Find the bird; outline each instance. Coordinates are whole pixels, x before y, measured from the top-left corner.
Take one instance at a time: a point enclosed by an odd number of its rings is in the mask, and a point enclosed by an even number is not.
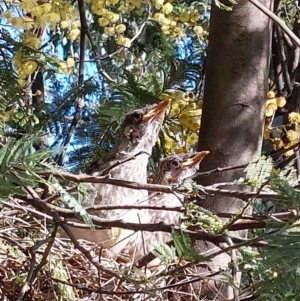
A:
[[[148,105],[141,109],[137,109],[129,112],[126,116],[120,128],[119,136],[113,148],[103,160],[94,162],[91,166],[86,169],[87,174],[94,176],[99,176],[108,175],[112,178],[142,183],[147,183],[147,170],[148,160],[157,141],[170,100],[168,99],[160,102],[158,104]],[[100,204],[105,205],[129,205],[134,203],[148,194],[146,190],[136,190],[119,186],[100,183],[93,184],[95,191],[89,197],[84,199],[83,206],[87,207]],[[70,227],[76,239],[84,239],[101,245],[107,247],[112,243],[119,230],[114,229],[110,230],[106,229],[102,230],[78,229],[80,228]],[[120,210],[109,210],[105,211],[97,211],[91,212],[101,218],[112,219],[119,214]],[[61,237],[67,237],[62,234]]]
[[[181,183],[182,181],[196,173],[199,168],[200,163],[209,152],[210,151],[204,151],[185,154],[179,154],[170,156],[162,160],[159,164],[153,179],[153,183],[156,184],[168,185]],[[112,249],[114,253],[124,255],[136,262],[143,256],[149,253],[153,248],[153,242],[165,243],[171,240],[173,236],[169,233],[157,231],[155,232],[140,231],[136,232],[128,230],[123,230],[116,244]],[[181,213],[177,211],[145,209],[139,210],[134,209],[130,210],[124,210],[122,214],[119,215],[119,218],[125,220],[138,221],[140,223],[153,223],[155,224],[163,222],[170,225],[180,226],[180,221]],[[184,194],[161,193],[158,195],[154,193],[143,201],[138,201],[134,204],[151,206],[182,207],[184,200]]]

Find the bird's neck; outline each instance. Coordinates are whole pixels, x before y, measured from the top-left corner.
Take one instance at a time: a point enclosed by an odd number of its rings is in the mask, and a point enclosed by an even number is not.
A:
[[[113,178],[142,183],[147,183],[147,167],[149,156],[149,154],[143,153],[138,153],[140,154],[135,154],[124,156],[118,160],[115,161],[115,167],[111,169],[109,173],[111,176]]]

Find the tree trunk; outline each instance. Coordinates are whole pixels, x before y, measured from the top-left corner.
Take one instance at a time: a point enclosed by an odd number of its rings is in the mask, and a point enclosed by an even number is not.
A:
[[[225,167],[248,163],[261,154],[263,135],[265,100],[268,87],[267,80],[268,80],[272,29],[269,18],[246,0],[241,0],[234,7],[232,12],[220,10],[213,3],[211,15],[208,54],[206,65],[206,74],[203,109],[198,149],[211,151],[209,155],[201,164],[201,171],[211,170],[217,167]],[[222,212],[238,213],[248,204],[244,200],[217,196],[209,197],[205,200],[198,200],[201,206],[215,213]],[[243,174],[243,170],[218,173],[205,178],[198,179],[199,184],[208,185],[215,183],[228,182],[237,179]],[[230,256],[225,254],[217,257],[208,263],[205,269],[216,271],[227,268],[230,261]],[[216,246],[199,240],[195,247],[201,252],[205,252]],[[231,288],[223,284],[221,289],[215,284],[226,299],[233,298],[233,292]],[[273,6],[273,0],[262,0],[263,4],[270,10]],[[216,298],[211,292],[205,296]],[[245,231],[238,234],[242,236],[248,235]]]

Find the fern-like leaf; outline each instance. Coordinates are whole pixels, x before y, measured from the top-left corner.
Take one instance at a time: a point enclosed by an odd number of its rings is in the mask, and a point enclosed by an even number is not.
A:
[[[177,259],[176,252],[175,248],[169,246],[165,244],[157,243],[154,244],[154,248],[152,251],[153,255],[154,255],[163,262],[167,264],[169,264],[176,261]]]
[[[94,226],[91,218],[84,207],[80,204],[80,202],[76,200],[74,196],[69,193],[60,185],[56,179],[53,179],[53,183],[52,185],[60,195],[62,203],[68,207],[74,210],[75,214],[82,218],[85,223],[90,226],[91,229],[94,230]]]
[[[185,260],[192,261],[199,261],[204,258],[203,257],[199,255],[197,251],[193,246],[191,239],[187,234],[174,230],[173,229],[172,234],[172,235],[174,242],[175,247],[178,254],[180,258]]]
[[[262,185],[264,183],[269,179],[273,168],[273,160],[271,157],[267,157],[263,156],[258,161],[254,161],[249,164],[245,170],[246,174],[245,180],[244,182],[254,187],[260,188]]]

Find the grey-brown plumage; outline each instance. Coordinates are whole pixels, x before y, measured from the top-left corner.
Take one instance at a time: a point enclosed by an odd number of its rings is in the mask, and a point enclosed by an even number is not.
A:
[[[199,169],[199,165],[202,159],[210,152],[206,151],[196,153],[176,155],[168,157],[160,162],[154,178],[154,183],[168,185],[178,183],[182,181],[186,178],[192,175]],[[171,234],[157,231],[158,232],[136,232],[125,230],[118,238],[118,244],[112,249],[117,253],[127,253],[130,257],[136,260],[142,256],[150,252],[153,248],[153,243],[156,241],[160,243],[165,243],[171,239]],[[141,223],[158,223],[163,222],[167,224],[180,225],[180,214],[178,211],[154,210],[145,209],[141,210],[130,210],[124,211],[119,217],[126,220],[130,218]],[[159,195],[150,196],[143,202],[138,202],[139,205],[149,205],[153,206],[157,205],[161,206],[172,207],[182,206],[184,200],[184,196],[179,194],[172,194],[162,193]]]
[[[145,108],[132,111],[127,114],[120,129],[120,135],[115,145],[112,150],[102,162],[93,164],[87,171],[95,176],[109,174],[112,178],[143,183],[147,183],[147,166],[149,157],[156,142],[162,125],[165,113],[169,103],[169,99],[156,105],[145,106]],[[96,191],[96,197],[85,200],[84,205],[86,206],[102,204],[130,205],[147,195],[147,191],[137,190],[105,184],[94,184]],[[94,231],[71,228],[76,238],[84,239],[98,243],[102,243],[106,247],[114,243],[114,237],[117,236],[118,231],[100,230]],[[122,211],[118,210],[112,210],[104,212],[98,212],[97,215],[104,218],[113,219]],[[128,158],[135,158],[132,160],[126,161]],[[122,165],[118,163],[125,161]]]

